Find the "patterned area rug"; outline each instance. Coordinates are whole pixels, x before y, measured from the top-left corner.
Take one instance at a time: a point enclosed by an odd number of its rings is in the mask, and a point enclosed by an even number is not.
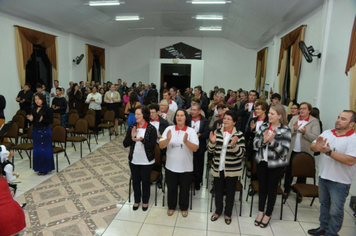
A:
[[[21,235],[46,235],[60,236],[69,235],[73,236],[92,235],[101,235],[112,221],[129,196],[128,195],[130,172],[127,159],[129,150],[125,150],[122,144],[123,137],[122,136],[111,141],[88,155],[37,186],[18,197],[18,202],[22,203],[26,202],[25,212],[27,227],[22,231]]]

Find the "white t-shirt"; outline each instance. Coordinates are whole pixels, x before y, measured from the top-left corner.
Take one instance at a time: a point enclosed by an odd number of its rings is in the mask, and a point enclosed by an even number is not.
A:
[[[251,112],[254,104],[253,102],[248,102],[249,107],[248,108],[248,112]]]
[[[176,102],[172,100],[170,100],[169,103],[169,109],[175,112],[178,110],[178,107]]]
[[[151,161],[148,160],[147,157],[144,146],[145,145],[141,142],[136,142],[136,144],[134,148],[133,155],[132,164],[139,165],[149,165],[154,163],[155,161],[154,159]],[[147,125],[145,128],[137,128],[137,133],[136,137],[138,138],[142,137],[143,139],[145,134]]]
[[[155,127],[157,131],[157,135],[161,135],[159,131],[159,123],[160,125],[159,120],[160,119],[154,120],[151,119],[150,124],[151,124]],[[159,139],[160,140],[157,136],[157,143],[159,143]]]
[[[171,131],[172,137],[170,141],[167,146],[167,153],[166,168],[173,172],[180,173],[189,172],[193,172],[193,153],[183,142],[184,133],[188,133],[188,141],[189,141],[199,146],[199,140],[197,135],[194,129],[190,127],[186,127],[181,130],[177,130],[176,126],[173,125],[166,128],[161,138],[160,142],[167,139],[167,134],[170,129]]]
[[[200,126],[201,120],[201,116],[197,119],[199,120],[194,121],[192,117],[191,122],[191,127],[196,131],[194,132],[199,133]]]
[[[13,166],[11,164],[7,164],[6,166],[5,164],[4,170],[6,174],[6,179],[9,183],[15,180],[16,180],[17,177],[13,175]]]
[[[229,140],[231,136],[230,132],[224,131],[224,138],[222,150],[220,156],[220,160],[219,171],[223,171],[225,167],[225,163],[226,151]]]
[[[297,132],[296,135],[296,137],[293,150],[295,152],[299,152],[303,151],[301,149],[301,143],[300,141],[302,137],[302,134],[299,132]],[[309,122],[310,121],[302,120],[298,120],[298,125],[301,125],[298,130],[300,130],[304,128]],[[308,118],[307,118],[308,120],[310,119]]]
[[[326,155],[321,153],[319,157],[319,175],[321,178],[340,183],[347,184],[351,184],[354,175],[356,170],[356,165],[350,166],[341,163]],[[341,136],[337,137],[332,130],[328,130],[323,132],[320,136],[327,139],[327,143],[329,143],[331,150],[338,153],[347,155],[352,156],[356,159],[356,135],[353,131],[348,134],[348,136]],[[317,143],[315,139],[313,143]]]

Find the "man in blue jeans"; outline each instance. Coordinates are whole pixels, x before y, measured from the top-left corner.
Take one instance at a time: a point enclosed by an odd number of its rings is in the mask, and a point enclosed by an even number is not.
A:
[[[319,220],[321,226],[315,229],[308,230],[308,234],[322,236],[320,235],[331,236],[337,235],[342,226],[344,214],[344,206],[356,168],[356,135],[353,129],[356,121],[356,112],[349,110],[344,110],[338,117],[335,123],[335,129],[324,131],[311,145],[311,150],[315,152],[320,152],[319,163],[319,188],[320,214]]]

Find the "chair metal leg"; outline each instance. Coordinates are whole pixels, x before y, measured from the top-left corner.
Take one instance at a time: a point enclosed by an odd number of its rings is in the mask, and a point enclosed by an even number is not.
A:
[[[82,159],[82,142],[80,142],[80,156]]]
[[[88,141],[87,139],[87,141],[88,147],[90,152],[91,152],[90,143]]]
[[[190,210],[192,210],[192,199],[193,195],[194,183],[192,183],[190,189],[191,187],[190,198]]]
[[[250,212],[249,217],[253,216],[252,215],[253,201],[254,195],[251,196],[251,201]]]
[[[310,206],[312,206],[315,199],[315,198],[314,196],[311,202]]]
[[[295,215],[294,221],[298,220],[297,219],[297,215],[298,205],[298,194],[296,194],[296,202]]]
[[[64,153],[64,154],[67,160],[69,165],[70,165],[70,161],[68,156],[65,150]]]
[[[240,212],[239,216],[243,215],[242,214],[242,200],[243,192],[243,188],[241,188],[240,195],[240,200],[239,198],[240,204]]]
[[[281,201],[281,207],[280,216],[280,220],[282,220],[283,214],[283,204],[284,206],[283,199],[283,193],[281,197],[282,198]]]
[[[155,185],[155,206],[157,206],[157,187],[158,189],[157,184],[158,179],[157,178]]]
[[[58,174],[58,152],[56,155],[56,170]]]
[[[214,190],[211,194],[211,198],[210,207],[210,212],[212,212],[213,200],[213,199],[215,196]]]
[[[129,185],[129,202],[131,202],[131,185],[132,179],[130,176]]]

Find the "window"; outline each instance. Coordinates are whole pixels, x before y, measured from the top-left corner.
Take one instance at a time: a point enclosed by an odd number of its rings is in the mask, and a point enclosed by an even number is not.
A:
[[[188,45],[181,42],[176,44],[160,49],[160,58],[163,59],[168,59],[172,58],[172,59],[176,58],[183,59],[194,59],[201,60],[202,56],[202,51],[189,45]]]
[[[43,47],[39,45],[33,45],[33,52],[27,63],[26,68],[26,83],[30,83],[33,92],[36,92],[36,85],[37,83],[41,83],[45,85],[46,87],[46,91],[49,93],[52,87],[52,66],[50,62],[46,53],[46,49]]]

